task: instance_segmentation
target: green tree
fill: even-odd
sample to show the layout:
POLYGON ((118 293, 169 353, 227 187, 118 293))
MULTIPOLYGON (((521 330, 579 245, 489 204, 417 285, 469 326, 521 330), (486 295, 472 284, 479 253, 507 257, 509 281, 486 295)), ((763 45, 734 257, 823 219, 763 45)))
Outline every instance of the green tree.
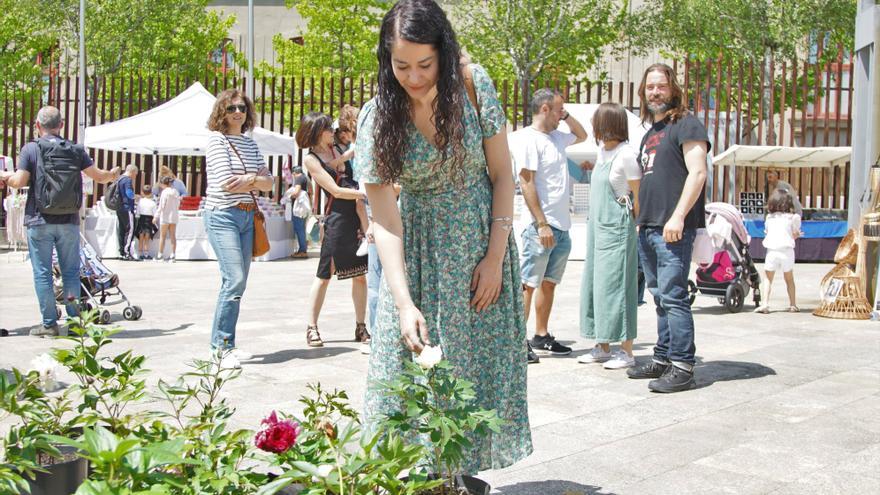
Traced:
POLYGON ((519 82, 524 103, 530 100, 532 82, 538 77, 566 79, 584 75, 598 61, 606 48, 621 37, 626 20, 628 0, 463 0, 454 9, 455 20, 462 43, 474 60, 484 65, 495 80, 515 77, 519 82))
MULTIPOLYGON (((282 64, 281 73, 287 75, 308 72, 322 72, 329 69, 344 77, 375 72, 377 68, 375 53, 382 16, 393 3, 389 0, 286 0, 287 8, 295 8, 306 22, 306 29, 302 36, 302 44, 276 36, 273 44, 282 64)), ((263 67, 278 73, 278 68, 263 67)))

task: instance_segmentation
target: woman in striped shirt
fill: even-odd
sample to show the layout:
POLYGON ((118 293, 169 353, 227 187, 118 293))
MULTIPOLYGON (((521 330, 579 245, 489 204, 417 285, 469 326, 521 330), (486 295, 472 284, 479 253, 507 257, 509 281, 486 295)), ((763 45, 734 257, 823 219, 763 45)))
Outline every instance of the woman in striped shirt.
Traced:
POLYGON ((204 211, 204 223, 210 242, 219 262, 222 282, 212 325, 211 346, 213 350, 231 351, 224 356, 224 366, 239 368, 241 360, 251 359, 252 355, 236 347, 235 329, 252 257, 255 203, 252 191, 269 191, 275 185, 256 143, 243 133, 253 128, 255 120, 253 103, 239 89, 224 90, 218 97, 208 122, 208 127, 212 132, 206 151, 207 175, 207 190, 204 211))

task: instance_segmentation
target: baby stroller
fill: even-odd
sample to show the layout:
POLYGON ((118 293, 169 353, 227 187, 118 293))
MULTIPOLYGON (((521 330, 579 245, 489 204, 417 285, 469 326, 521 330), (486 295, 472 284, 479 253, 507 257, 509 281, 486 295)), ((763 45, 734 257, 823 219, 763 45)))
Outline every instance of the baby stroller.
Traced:
POLYGON ((751 287, 756 307, 760 305, 760 277, 749 252, 750 237, 744 223, 742 215, 736 207, 726 203, 716 202, 705 205, 707 228, 697 236, 707 236, 715 251, 712 263, 700 265, 696 272, 696 282, 689 280, 688 285, 691 305, 697 294, 713 296, 731 312, 736 313, 742 310, 745 300, 751 287))
MULTIPOLYGON (((138 306, 132 305, 119 286, 119 277, 104 265, 94 249, 80 233, 80 276, 81 292, 78 304, 80 311, 91 310, 98 310, 100 323, 107 324, 111 322, 111 312, 105 307, 120 304, 125 304, 122 314, 124 319, 131 321, 140 319, 142 315, 142 309, 138 306)), ((53 265, 53 279, 56 299, 56 303, 62 306, 66 303, 63 298, 63 286, 61 277, 60 268, 56 261, 53 265)), ((61 310, 60 306, 57 310, 60 318, 61 310)))

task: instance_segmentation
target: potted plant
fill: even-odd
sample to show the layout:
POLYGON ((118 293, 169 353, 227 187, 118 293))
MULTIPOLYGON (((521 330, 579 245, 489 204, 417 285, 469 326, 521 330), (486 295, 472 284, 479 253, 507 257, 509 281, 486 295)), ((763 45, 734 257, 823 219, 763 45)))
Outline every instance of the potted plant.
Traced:
POLYGON ((19 422, 11 426, 5 437, 1 441, 3 449, 0 471, 0 492, 7 493, 27 492, 33 495, 54 494, 62 495, 73 494, 86 476, 88 467, 87 462, 79 457, 74 449, 52 442, 48 435, 71 436, 78 434, 78 430, 67 418, 72 411, 69 389, 53 397, 47 394, 45 371, 35 370, 25 374, 14 368, 10 379, 4 374, 0 374, 0 408, 6 416, 16 416, 19 422))
POLYGON ((384 425, 392 431, 410 432, 415 435, 429 448, 429 464, 421 467, 421 473, 428 477, 442 480, 442 484, 416 493, 428 495, 488 495, 490 487, 486 482, 463 472, 462 466, 473 446, 472 437, 488 435, 490 431, 499 431, 502 421, 495 411, 480 408, 475 403, 476 394, 472 383, 456 377, 450 364, 442 359, 442 352, 439 347, 427 346, 413 362, 406 362, 404 372, 400 378, 386 385, 387 392, 398 398, 402 406, 399 411, 386 417, 384 425))

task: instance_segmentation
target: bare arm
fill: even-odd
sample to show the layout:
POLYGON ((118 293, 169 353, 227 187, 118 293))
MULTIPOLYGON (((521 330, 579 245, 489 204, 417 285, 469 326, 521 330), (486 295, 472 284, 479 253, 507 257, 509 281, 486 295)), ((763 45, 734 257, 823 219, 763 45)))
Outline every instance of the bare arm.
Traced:
POLYGON ((102 170, 93 165, 83 170, 85 174, 96 182, 101 183, 105 183, 110 182, 119 176, 120 169, 118 166, 110 170, 102 170))
POLYGON ((587 139, 588 135, 585 129, 580 122, 573 117, 569 115, 564 121, 568 126, 571 131, 576 137, 575 142, 571 144, 576 144, 584 141, 587 139))
POLYGON ((406 276, 403 246, 403 226, 393 186, 382 184, 364 184, 373 214, 372 231, 383 268, 383 275, 386 279, 395 304, 400 314, 401 333, 405 343, 413 351, 420 352, 424 344, 429 342, 427 328, 424 319, 412 300, 406 276))
POLYGON ((0 171, 0 180, 6 183, 10 188, 20 189, 28 186, 29 182, 30 172, 20 169, 14 172, 4 172, 0 171))
POLYGON ((703 191, 707 175, 706 161, 707 145, 706 141, 689 141, 682 145, 686 168, 689 172, 683 188, 682 193, 671 218, 664 227, 664 239, 668 242, 676 242, 681 240, 684 226, 684 219, 703 191))
POLYGON ((525 169, 521 169, 519 173, 520 179, 520 186, 524 200, 532 216, 540 226, 537 229, 542 246, 549 249, 555 245, 555 238, 551 229, 546 223, 546 217, 540 205, 540 200, 537 191, 535 181, 535 171, 525 169))
POLYGON ((314 181, 322 188, 332 195, 334 198, 348 200, 364 199, 364 194, 354 189, 340 187, 313 156, 308 156, 304 159, 304 163, 314 181))

